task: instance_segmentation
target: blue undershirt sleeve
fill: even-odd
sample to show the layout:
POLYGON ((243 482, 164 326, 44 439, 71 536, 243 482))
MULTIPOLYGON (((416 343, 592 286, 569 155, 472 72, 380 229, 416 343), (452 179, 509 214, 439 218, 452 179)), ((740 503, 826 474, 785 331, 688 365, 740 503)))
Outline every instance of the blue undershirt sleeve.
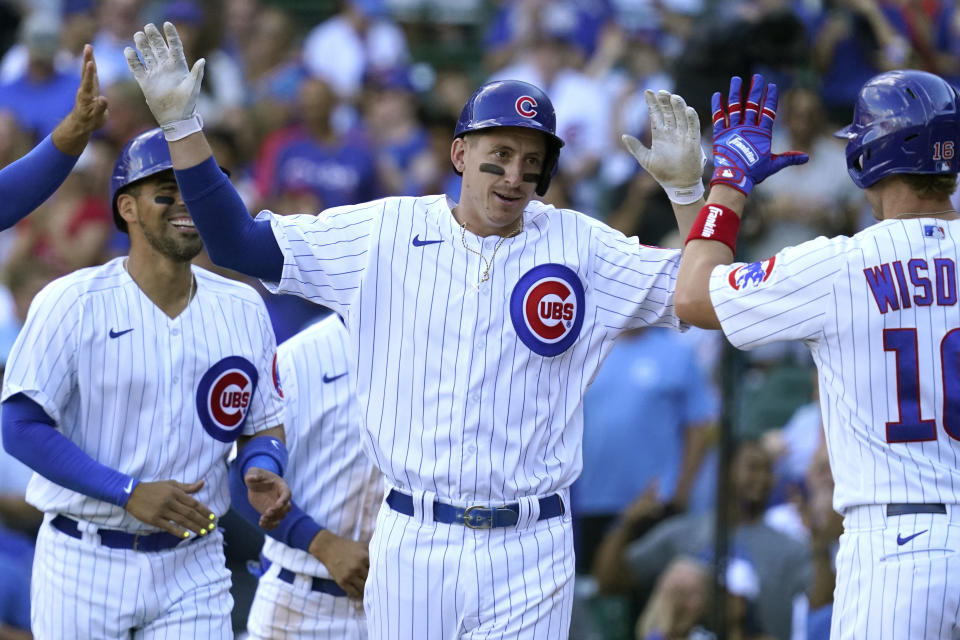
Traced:
POLYGON ((261 529, 258 524, 260 515, 249 502, 247 489, 237 459, 229 466, 229 483, 232 508, 246 520, 269 536, 291 547, 305 551, 309 551, 310 544, 316 535, 323 527, 307 514, 295 503, 291 501, 291 507, 288 513, 274 529, 270 530, 261 529))
POLYGON ((20 461, 52 482, 90 497, 108 502, 124 508, 137 483, 132 477, 98 463, 68 438, 56 429, 54 421, 41 406, 20 392, 3 402, 2 419, 2 439, 5 450, 20 461))
POLYGON ((74 166, 78 158, 61 152, 52 142, 51 133, 27 154, 0 170, 0 226, 0 230, 9 228, 28 215, 48 198, 63 182, 74 166))
POLYGON ((212 261, 216 264, 266 281, 277 282, 282 278, 283 256, 268 220, 253 220, 236 190, 211 155, 206 161, 188 169, 174 171, 184 201, 202 238, 212 261))

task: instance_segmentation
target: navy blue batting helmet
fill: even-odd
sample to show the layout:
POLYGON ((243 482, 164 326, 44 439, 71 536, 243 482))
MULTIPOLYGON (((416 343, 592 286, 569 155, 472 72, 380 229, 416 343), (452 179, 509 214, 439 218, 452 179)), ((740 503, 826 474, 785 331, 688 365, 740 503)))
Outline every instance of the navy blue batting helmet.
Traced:
POLYGON ((896 174, 957 174, 960 170, 956 156, 960 129, 960 95, 955 88, 937 75, 917 70, 898 70, 883 73, 872 78, 861 89, 854 110, 853 123, 836 133, 837 137, 848 139, 846 153, 848 172, 855 183, 863 189, 885 177, 896 174))
POLYGON ((172 169, 172 162, 168 146, 161 129, 157 128, 138 135, 126 144, 116 161, 111 178, 110 187, 110 195, 115 223, 121 231, 127 232, 127 224, 118 213, 117 199, 121 189, 155 174, 172 169))
POLYGON ((522 127, 544 132, 547 142, 547 150, 542 172, 536 186, 536 193, 541 196, 545 194, 556 171, 560 149, 564 143, 556 134, 556 117, 552 103, 542 90, 529 83, 513 80, 491 82, 480 87, 468 100, 461 113, 455 129, 455 137, 461 137, 467 133, 500 127, 522 127))

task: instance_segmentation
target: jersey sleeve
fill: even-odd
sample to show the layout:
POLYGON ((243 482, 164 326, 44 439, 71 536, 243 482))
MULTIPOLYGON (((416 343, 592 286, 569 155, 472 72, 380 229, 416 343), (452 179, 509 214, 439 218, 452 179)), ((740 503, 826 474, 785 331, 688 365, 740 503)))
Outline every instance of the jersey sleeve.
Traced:
POLYGON ((748 350, 777 341, 815 339, 823 330, 828 314, 834 307, 834 280, 846 261, 843 238, 831 239, 820 237, 794 247, 790 247, 765 260, 748 264, 738 263, 717 266, 711 273, 709 286, 711 300, 725 335, 735 347, 748 350))
POLYGON ((641 245, 635 237, 629 239, 621 233, 598 223, 591 228, 591 262, 590 283, 596 303, 598 318, 604 325, 616 332, 646 326, 662 326, 681 328, 681 323, 674 310, 674 292, 681 251, 641 245))
POLYGON ((344 317, 356 297, 369 260, 370 248, 375 239, 375 229, 384 209, 382 200, 362 204, 329 209, 315 216, 303 214, 283 216, 264 211, 259 214, 258 219, 268 218, 284 258, 281 280, 277 282, 262 282, 271 293, 294 294, 331 308, 344 317))
POLYGON ((251 435, 284 423, 283 403, 280 393, 280 387, 276 364, 277 344, 265 305, 258 298, 255 330, 259 332, 261 350, 257 355, 256 367, 259 381, 255 389, 247 419, 244 425, 244 435, 251 435))
POLYGON ((3 401, 21 392, 35 402, 58 424, 62 423, 63 411, 77 387, 75 355, 78 350, 77 339, 81 317, 81 303, 70 281, 60 279, 49 284, 36 295, 30 306, 26 321, 17 338, 8 357, 4 378, 2 397, 3 401))

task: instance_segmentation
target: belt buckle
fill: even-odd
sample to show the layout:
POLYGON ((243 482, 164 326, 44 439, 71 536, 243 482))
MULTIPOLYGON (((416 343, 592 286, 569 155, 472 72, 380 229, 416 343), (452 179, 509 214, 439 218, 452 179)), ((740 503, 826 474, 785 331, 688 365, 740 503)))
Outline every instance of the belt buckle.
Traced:
POLYGON ((477 530, 486 529, 493 529, 493 525, 495 509, 476 505, 467 508, 463 514, 463 523, 466 527, 477 530))

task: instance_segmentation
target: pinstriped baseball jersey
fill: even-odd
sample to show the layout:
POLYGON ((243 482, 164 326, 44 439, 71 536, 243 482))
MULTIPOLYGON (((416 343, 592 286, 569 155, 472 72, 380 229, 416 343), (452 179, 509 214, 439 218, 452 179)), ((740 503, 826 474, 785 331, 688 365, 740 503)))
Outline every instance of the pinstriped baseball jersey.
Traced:
MULTIPOLYGON (((282 403, 271 381, 275 341, 263 302, 254 289, 195 267, 196 295, 184 311, 173 320, 156 307, 126 272, 122 257, 98 267, 83 269, 53 281, 33 301, 25 325, 12 349, 3 386, 3 400, 22 392, 43 407, 64 434, 96 461, 143 481, 172 479, 188 483, 204 478, 204 487, 193 496, 219 515, 229 508, 226 459, 233 441, 242 433, 248 435, 282 423, 282 403)), ((137 531, 147 527, 119 507, 70 491, 34 473, 27 490, 27 500, 41 511, 62 513, 106 527, 137 531)))
POLYGON ((442 499, 463 502, 503 502, 530 495, 546 495, 569 486, 581 471, 582 395, 619 333, 628 328, 649 325, 678 326, 672 296, 680 252, 645 247, 583 214, 533 201, 526 206, 522 232, 510 238, 476 236, 460 228, 444 195, 413 198, 392 198, 329 210, 319 216, 276 216, 267 212, 285 259, 280 283, 266 283, 270 290, 298 294, 335 309, 347 319, 359 400, 365 420, 364 448, 391 484, 405 489, 433 491, 442 499), (489 260, 490 280, 478 285, 489 260))
MULTIPOLYGON (((277 362, 286 411, 285 428, 290 458, 286 475, 292 494, 302 509, 335 535, 358 540, 369 540, 372 535, 377 510, 383 497, 382 477, 363 452, 360 445, 361 416, 353 387, 353 376, 348 372, 347 331, 338 317, 332 316, 302 331, 279 346, 277 362)), ((267 536, 263 549, 264 554, 272 561, 294 572, 323 577, 331 577, 325 566, 309 554, 267 536)))
POLYGON ((784 250, 762 263, 717 266, 710 278, 710 295, 725 334, 736 347, 748 349, 779 340, 804 340, 818 366, 821 406, 835 484, 834 507, 839 511, 858 505, 897 503, 957 503, 960 489, 960 308, 957 303, 960 222, 929 218, 882 221, 852 237, 820 238, 784 250))

